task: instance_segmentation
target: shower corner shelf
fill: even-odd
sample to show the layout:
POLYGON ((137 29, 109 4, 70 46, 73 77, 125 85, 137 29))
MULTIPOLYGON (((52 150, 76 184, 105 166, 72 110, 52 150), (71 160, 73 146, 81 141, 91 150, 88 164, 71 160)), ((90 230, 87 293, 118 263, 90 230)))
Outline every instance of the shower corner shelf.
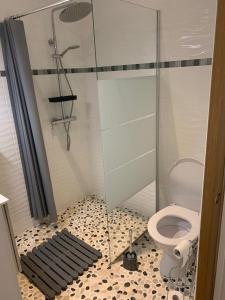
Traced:
POLYGON ((49 100, 49 102, 53 103, 57 103, 69 101, 77 100, 77 96, 75 95, 71 95, 67 96, 63 96, 53 97, 48 98, 49 100))

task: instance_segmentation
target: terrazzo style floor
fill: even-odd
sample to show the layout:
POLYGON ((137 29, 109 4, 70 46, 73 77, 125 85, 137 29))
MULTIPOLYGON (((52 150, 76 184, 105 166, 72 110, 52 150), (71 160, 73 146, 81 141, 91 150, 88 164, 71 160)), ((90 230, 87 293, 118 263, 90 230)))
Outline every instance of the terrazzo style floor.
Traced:
POLYGON ((108 225, 110 244, 110 253, 111 261, 113 261, 125 251, 129 246, 129 230, 132 229, 132 240, 135 241, 145 232, 147 227, 148 219, 135 212, 134 212, 129 209, 125 207, 118 207, 108 214, 108 225))
MULTIPOLYGON (((16 241, 19 253, 24 254, 48 239, 57 231, 67 228, 70 232, 102 252, 103 256, 96 264, 87 271, 76 281, 58 296, 57 295, 56 300, 83 299, 90 300, 106 300, 110 299, 114 300, 118 299, 127 300, 140 300, 144 299, 151 300, 167 299, 168 289, 168 284, 161 279, 159 272, 159 265, 162 254, 161 250, 156 249, 155 245, 150 239, 147 233, 141 236, 134 244, 134 249, 138 254, 139 270, 135 272, 129 272, 122 267, 122 258, 117 259, 109 268, 109 257, 108 234, 107 219, 106 208, 103 201, 95 197, 89 197, 75 206, 68 208, 65 212, 60 215, 56 226, 52 227, 42 226, 36 226, 16 237, 16 241)), ((18 280, 21 288, 22 300, 45 300, 44 295, 32 284, 28 280, 23 274, 18 274, 18 280)), ((118 211, 118 214, 125 214, 127 227, 133 218, 135 225, 139 227, 138 234, 147 220, 143 220, 143 224, 137 215, 131 218, 131 212, 125 209, 122 213, 118 211)), ((117 246, 120 252, 122 249, 127 247, 127 243, 122 241, 124 236, 123 231, 113 231, 117 228, 111 227, 114 238, 114 244, 122 245, 121 249, 117 246)))

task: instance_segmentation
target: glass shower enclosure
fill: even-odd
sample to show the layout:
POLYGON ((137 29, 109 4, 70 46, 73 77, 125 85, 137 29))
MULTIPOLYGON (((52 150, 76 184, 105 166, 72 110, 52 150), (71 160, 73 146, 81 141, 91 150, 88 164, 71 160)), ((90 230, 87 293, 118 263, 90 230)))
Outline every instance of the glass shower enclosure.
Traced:
POLYGON ((39 14, 28 15, 24 20, 38 108, 46 150, 57 211, 62 211, 73 205, 84 211, 83 224, 79 224, 80 229, 92 223, 92 218, 98 219, 98 214, 102 216, 99 221, 104 228, 108 226, 104 233, 109 241, 110 259, 111 263, 129 247, 129 232, 132 232, 132 241, 136 240, 146 231, 149 218, 156 212, 158 205, 157 157, 158 147, 158 102, 159 72, 158 68, 159 52, 159 12, 150 8, 139 5, 138 1, 110 0, 93 0, 89 2, 87 15, 83 18, 65 20, 65 6, 53 10, 45 10, 41 13, 42 23, 39 14), (49 98, 54 100, 64 96, 77 98, 72 111, 70 101, 64 101, 63 106, 59 103, 48 102, 49 98), (54 31, 57 35, 57 53, 55 51, 54 31), (96 214, 88 214, 91 205, 96 214), (68 120, 69 130, 63 126, 68 120), (35 27, 39 35, 34 35, 35 27), (93 194, 98 197, 90 198, 93 194), (38 57, 41 52, 41 61, 38 57))
POLYGON ((158 89, 159 29, 159 12, 127 1, 113 0, 93 0, 93 18, 95 41, 98 99, 100 122, 100 131, 104 171, 104 197, 107 205, 110 257, 112 262, 129 247, 130 242, 136 240, 146 231, 149 218, 157 211, 157 173, 158 89), (128 233, 132 232, 132 238, 128 233))

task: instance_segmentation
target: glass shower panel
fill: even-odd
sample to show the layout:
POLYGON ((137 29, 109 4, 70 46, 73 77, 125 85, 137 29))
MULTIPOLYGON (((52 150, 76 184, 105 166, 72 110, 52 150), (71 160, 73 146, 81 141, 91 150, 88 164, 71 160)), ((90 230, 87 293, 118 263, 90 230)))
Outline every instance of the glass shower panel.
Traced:
POLYGON ((98 98, 100 117, 100 125, 104 164, 105 186, 105 197, 107 205, 111 259, 112 261, 122 253, 129 245, 129 229, 132 229, 133 241, 142 235, 147 229, 148 218, 156 212, 156 164, 157 116, 157 74, 156 70, 157 46, 157 12, 142 6, 132 4, 126 1, 114 0, 93 0, 94 21, 98 85, 98 98))

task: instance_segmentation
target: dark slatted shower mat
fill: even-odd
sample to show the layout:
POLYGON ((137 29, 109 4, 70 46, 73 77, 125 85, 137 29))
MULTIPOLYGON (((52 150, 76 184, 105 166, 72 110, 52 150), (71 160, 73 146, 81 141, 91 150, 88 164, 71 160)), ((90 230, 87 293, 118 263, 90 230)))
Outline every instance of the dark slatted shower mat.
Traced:
POLYGON ((91 266, 103 255, 98 251, 73 235, 64 229, 46 242, 42 243, 39 247, 35 248, 30 252, 25 255, 21 255, 21 263, 23 272, 33 284, 37 286, 46 297, 46 299, 54 299, 56 295, 60 295, 61 291, 66 289, 68 284, 71 284, 91 266))

